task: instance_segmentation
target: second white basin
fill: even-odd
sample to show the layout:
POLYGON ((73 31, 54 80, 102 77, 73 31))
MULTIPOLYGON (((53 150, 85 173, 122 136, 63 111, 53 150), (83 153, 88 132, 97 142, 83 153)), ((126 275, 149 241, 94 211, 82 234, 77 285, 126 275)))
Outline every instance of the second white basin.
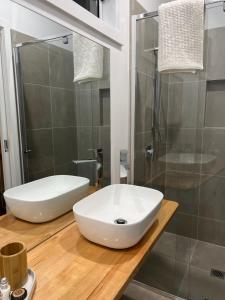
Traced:
POLYGON ((21 219, 34 223, 41 223, 53 220, 58 217, 71 210, 75 203, 88 194, 89 184, 89 179, 81 177, 65 175, 56 175, 47 177, 31 182, 6 190, 4 196, 6 203, 13 215, 21 219))
POLYGON ((161 205, 163 198, 163 194, 156 190, 138 186, 123 184, 117 184, 108 186, 85 198, 74 205, 73 209, 75 217, 82 235, 91 241, 111 248, 119 249, 128 248, 138 243, 150 227, 154 222, 161 205))

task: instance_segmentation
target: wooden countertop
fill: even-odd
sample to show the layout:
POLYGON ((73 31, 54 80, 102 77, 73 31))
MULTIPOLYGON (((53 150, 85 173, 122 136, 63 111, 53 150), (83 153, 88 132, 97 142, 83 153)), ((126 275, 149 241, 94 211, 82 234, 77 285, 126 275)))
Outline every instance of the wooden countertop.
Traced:
POLYGON ((28 265, 36 272, 37 278, 37 287, 33 299, 38 300, 42 299, 55 300, 68 299, 66 300, 99 299, 104 300, 117 299, 121 294, 126 285, 133 275, 145 256, 154 244, 175 212, 179 204, 175 202, 164 200, 156 221, 141 241, 135 246, 129 249, 123 250, 115 250, 100 246, 90 242, 81 236, 77 224, 73 223, 44 242, 30 251, 28 254, 28 265))
MULTIPOLYGON (((24 242, 27 247, 28 251, 35 247, 72 223, 74 223, 75 219, 72 211, 71 211, 49 222, 38 224, 27 222, 19 219, 15 217, 11 214, 7 214, 0 217, 0 237, 1 245, 13 241, 20 241, 24 242)), ((89 187, 88 195, 94 193, 99 188, 95 187, 89 187)))
POLYGON ((11 214, 7 214, 0 217, 0 237, 1 245, 12 241, 20 241, 24 242, 26 246, 28 251, 49 238, 56 233, 71 224, 75 222, 74 216, 72 211, 52 221, 40 224, 31 223, 18 219, 11 214))

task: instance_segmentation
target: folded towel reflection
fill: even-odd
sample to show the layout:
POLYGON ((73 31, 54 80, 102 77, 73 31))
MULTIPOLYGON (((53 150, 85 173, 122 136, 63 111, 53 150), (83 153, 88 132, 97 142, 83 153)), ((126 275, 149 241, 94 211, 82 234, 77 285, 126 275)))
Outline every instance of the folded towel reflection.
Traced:
POLYGON ((203 69, 203 53, 204 31, 204 0, 178 0, 160 5, 159 10, 159 44, 158 67, 159 72, 192 72, 203 69))
POLYGON ((79 34, 75 33, 73 35, 73 46, 74 68, 74 82, 86 82, 95 80, 103 78, 103 46, 100 45, 79 34))

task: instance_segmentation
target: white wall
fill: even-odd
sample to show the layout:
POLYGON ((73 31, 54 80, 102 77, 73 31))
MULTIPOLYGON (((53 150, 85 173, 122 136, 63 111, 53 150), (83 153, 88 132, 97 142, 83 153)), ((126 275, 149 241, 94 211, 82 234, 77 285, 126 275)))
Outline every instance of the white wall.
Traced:
POLYGON ((38 38, 43 38, 51 36, 58 34, 63 34, 70 31, 64 27, 25 8, 9 0, 4 0, 1 4, 0 15, 0 19, 6 21, 11 28, 19 31, 25 34, 38 38))
POLYGON ((118 21, 116 17, 118 12, 118 8, 117 1, 113 0, 106 0, 103 2, 101 2, 102 8, 102 14, 101 16, 103 20, 111 26, 115 28, 118 28, 118 21))
POLYGON ((218 5, 208 5, 205 16, 206 16, 205 27, 208 29, 216 28, 221 27, 225 27, 225 12, 223 11, 223 7, 224 6, 216 4, 218 5))
POLYGON ((157 10, 159 5, 166 2, 173 1, 171 0, 137 0, 139 3, 143 8, 146 12, 149 12, 157 10))

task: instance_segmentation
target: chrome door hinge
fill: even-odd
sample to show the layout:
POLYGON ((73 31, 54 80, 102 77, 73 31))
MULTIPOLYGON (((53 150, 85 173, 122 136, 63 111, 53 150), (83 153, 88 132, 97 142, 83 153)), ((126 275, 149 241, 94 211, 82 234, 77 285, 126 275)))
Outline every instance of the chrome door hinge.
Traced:
POLYGON ((4 140, 4 151, 7 152, 9 151, 8 140, 4 140))

